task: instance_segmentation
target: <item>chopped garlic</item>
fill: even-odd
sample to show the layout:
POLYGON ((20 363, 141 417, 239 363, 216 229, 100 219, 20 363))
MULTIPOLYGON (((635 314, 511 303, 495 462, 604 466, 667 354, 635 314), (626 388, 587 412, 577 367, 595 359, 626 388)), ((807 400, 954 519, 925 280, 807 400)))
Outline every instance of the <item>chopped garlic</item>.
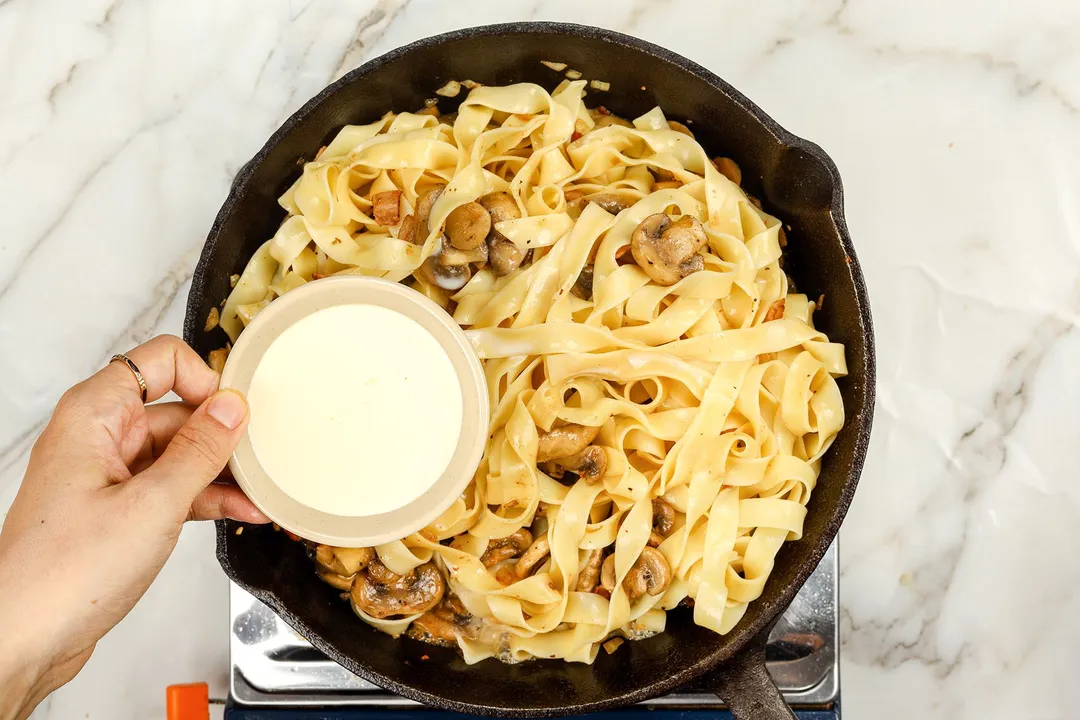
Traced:
POLYGON ((610 83, 603 81, 596 80, 592 80, 590 83, 590 87, 598 91, 606 92, 610 90, 610 83))
POLYGON ((566 63, 559 62, 545 61, 541 61, 541 63, 552 70, 556 72, 561 72, 566 69, 567 65, 566 63))
POLYGON ((206 321, 204 325, 204 332, 209 332, 218 326, 220 322, 220 314, 217 307, 212 307, 209 313, 206 321))
POLYGON ((466 88, 471 90, 481 86, 481 84, 476 82, 469 79, 465 79, 467 80, 461 81, 461 85, 466 88))
POLYGON ((566 71, 565 77, 571 80, 579 80, 582 76, 582 72, 572 69, 566 71))
POLYGON ((451 98, 456 97, 460 92, 462 84, 455 80, 450 80, 443 86, 434 92, 438 95, 451 98))

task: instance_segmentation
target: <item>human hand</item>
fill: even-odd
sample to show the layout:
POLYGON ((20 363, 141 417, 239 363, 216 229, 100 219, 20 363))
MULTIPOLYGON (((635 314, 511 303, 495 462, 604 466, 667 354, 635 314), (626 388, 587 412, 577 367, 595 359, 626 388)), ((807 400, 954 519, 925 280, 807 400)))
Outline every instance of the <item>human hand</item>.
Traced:
POLYGON ((127 353, 145 378, 148 402, 159 399, 172 389, 184 401, 145 406, 134 374, 123 362, 114 362, 65 393, 33 449, 23 482, 0 534, 0 719, 26 717, 49 692, 70 680, 88 660, 98 640, 130 611, 164 565, 186 520, 232 518, 247 522, 268 522, 235 485, 216 483, 248 421, 245 398, 233 391, 217 391, 219 377, 179 338, 162 335, 127 353))

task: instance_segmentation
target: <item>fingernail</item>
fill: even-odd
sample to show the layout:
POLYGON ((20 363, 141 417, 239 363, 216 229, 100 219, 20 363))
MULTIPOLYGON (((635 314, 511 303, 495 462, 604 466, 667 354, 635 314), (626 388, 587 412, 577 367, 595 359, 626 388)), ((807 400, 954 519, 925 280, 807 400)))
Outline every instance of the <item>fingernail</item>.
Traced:
POLYGON ((244 419, 247 413, 247 403, 241 394, 232 390, 223 390, 216 393, 211 399, 207 408, 208 414, 219 423, 230 430, 236 429, 244 419))

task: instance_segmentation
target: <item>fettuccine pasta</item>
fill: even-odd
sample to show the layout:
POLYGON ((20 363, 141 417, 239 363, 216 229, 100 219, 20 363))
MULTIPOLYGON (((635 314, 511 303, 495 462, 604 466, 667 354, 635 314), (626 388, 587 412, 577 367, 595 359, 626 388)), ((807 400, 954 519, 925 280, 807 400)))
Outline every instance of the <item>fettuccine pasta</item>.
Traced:
POLYGON ((280 200, 289 217, 249 261, 220 314, 220 324, 233 341, 262 308, 287 291, 325 275, 358 274, 405 282, 443 306, 466 331, 484 364, 492 411, 486 451, 471 483, 450 509, 420 533, 371 549, 312 547, 320 576, 347 593, 358 616, 383 632, 458 646, 469 663, 493 656, 508 662, 541 657, 591 663, 603 643, 616 635, 635 640, 664 630, 667 610, 691 605, 695 623, 722 634, 731 630, 762 591, 782 543, 799 538, 822 458, 844 423, 844 408, 835 378, 846 373, 844 349, 813 327, 819 303, 794 291, 781 265, 784 229, 740 188, 738 169, 729 159, 711 160, 686 128, 655 109, 629 122, 584 104, 586 81, 563 82, 550 94, 539 86, 475 87, 453 115, 439 116, 435 108, 387 115, 371 124, 344 127, 280 200))

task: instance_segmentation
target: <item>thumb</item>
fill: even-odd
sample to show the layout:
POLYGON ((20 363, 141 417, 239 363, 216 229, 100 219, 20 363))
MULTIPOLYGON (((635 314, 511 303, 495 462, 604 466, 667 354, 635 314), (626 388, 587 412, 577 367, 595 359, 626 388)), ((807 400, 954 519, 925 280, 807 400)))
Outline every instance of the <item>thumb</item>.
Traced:
POLYGON ((222 390, 215 393, 197 409, 175 434, 162 454, 142 475, 151 483, 168 488, 170 492, 177 493, 183 502, 188 504, 222 472, 239 441, 248 421, 248 408, 245 398, 235 390, 222 390))

